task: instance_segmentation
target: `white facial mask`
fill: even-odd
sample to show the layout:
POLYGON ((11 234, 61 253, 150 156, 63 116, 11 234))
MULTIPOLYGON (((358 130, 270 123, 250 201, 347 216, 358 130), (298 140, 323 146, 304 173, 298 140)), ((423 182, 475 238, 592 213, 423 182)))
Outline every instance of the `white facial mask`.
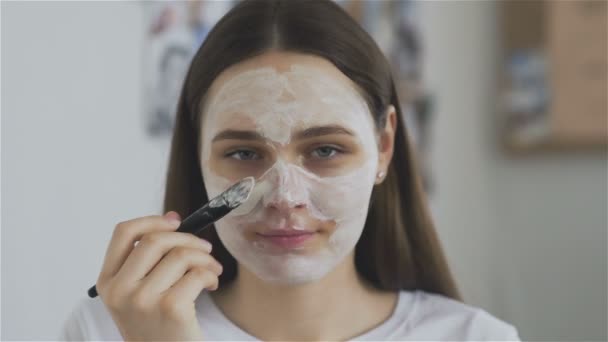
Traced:
MULTIPOLYGON (((278 157, 274 165, 257 179, 258 183, 249 201, 215 224, 220 239, 237 261, 261 279, 273 283, 294 284, 317 280, 329 273, 353 249, 361 234, 365 222, 378 164, 378 153, 373 120, 366 103, 352 86, 346 82, 329 76, 317 68, 293 64, 290 70, 281 73, 270 67, 241 72, 225 82, 208 104, 203 115, 202 150, 202 164, 203 176, 209 198, 216 196, 235 182, 213 172, 209 167, 209 160, 212 138, 219 132, 226 129, 251 130, 258 132, 277 148, 290 144, 292 133, 315 126, 339 125, 354 133, 365 153, 365 161, 357 168, 339 176, 321 177, 300 165, 288 162, 278 157), (244 230, 251 225, 279 228, 285 224, 280 218, 267 216, 267 206, 279 205, 291 207, 305 206, 308 216, 321 221, 335 222, 336 226, 327 244, 313 253, 302 253, 296 249, 278 253, 262 242, 252 243, 245 238, 244 230)), ((294 229, 308 229, 297 222, 291 222, 294 229)))

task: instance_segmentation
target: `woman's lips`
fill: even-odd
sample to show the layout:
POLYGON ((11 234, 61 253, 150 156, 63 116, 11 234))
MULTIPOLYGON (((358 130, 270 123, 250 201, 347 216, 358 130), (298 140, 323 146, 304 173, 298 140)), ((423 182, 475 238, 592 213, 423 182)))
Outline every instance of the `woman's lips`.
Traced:
POLYGON ((279 247, 289 249, 298 247, 302 245, 307 241, 312 238, 317 233, 313 231, 291 230, 278 230, 276 231, 272 231, 261 233, 255 233, 260 237, 265 240, 279 247))

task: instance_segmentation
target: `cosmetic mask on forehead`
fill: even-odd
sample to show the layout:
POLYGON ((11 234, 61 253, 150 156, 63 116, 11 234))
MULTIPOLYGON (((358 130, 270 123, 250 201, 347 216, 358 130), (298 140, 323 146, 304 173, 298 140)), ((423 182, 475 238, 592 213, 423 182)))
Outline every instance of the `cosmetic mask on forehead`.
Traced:
MULTIPOLYGON (((257 184, 248 201, 215 224, 220 239, 237 261, 261 279, 272 283, 295 284, 318 280, 331 271, 355 247, 364 226, 377 169, 378 153, 373 120, 366 102, 349 83, 327 75, 317 68, 292 64, 289 70, 282 72, 270 67, 261 68, 242 72, 227 80, 205 107, 203 120, 201 165, 208 197, 212 198, 226 189, 239 179, 228 179, 210 169, 211 141, 216 134, 225 129, 254 131, 263 136, 275 152, 290 143, 293 134, 314 126, 339 125, 352 132, 365 156, 360 165, 329 177, 322 177, 298 162, 288 162, 277 153, 276 162, 257 179, 257 184), (243 233, 251 226, 284 227, 287 219, 268 214, 268 206, 287 208, 305 208, 306 215, 320 222, 327 222, 336 226, 326 244, 315 251, 292 249, 279 252, 258 240, 250 242, 243 233)), ((302 216, 293 215, 297 218, 288 222, 293 229, 316 229, 296 220, 302 216)))

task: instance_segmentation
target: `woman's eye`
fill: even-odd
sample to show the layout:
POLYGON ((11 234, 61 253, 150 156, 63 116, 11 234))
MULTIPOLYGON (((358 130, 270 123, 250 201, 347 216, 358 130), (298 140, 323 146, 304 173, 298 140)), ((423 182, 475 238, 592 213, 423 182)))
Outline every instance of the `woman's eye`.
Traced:
POLYGON ((226 154, 226 157, 235 158, 233 159, 242 160, 255 160, 260 159, 260 157, 256 152, 249 150, 237 150, 226 154))
POLYGON ((323 146, 316 149, 312 152, 315 158, 328 159, 334 157, 336 154, 341 152, 340 150, 334 147, 328 146, 323 146))

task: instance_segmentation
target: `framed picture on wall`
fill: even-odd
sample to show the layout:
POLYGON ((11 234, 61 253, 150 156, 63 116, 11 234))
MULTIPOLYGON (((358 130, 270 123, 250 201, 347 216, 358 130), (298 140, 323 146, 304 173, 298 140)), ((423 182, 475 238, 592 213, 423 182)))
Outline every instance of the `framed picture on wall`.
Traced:
POLYGON ((605 150, 608 145, 608 90, 607 86, 608 58, 607 1, 580 0, 576 1, 557 1, 503 2, 504 62, 502 92, 503 134, 505 145, 510 151, 523 152, 539 150, 598 149, 605 150))

